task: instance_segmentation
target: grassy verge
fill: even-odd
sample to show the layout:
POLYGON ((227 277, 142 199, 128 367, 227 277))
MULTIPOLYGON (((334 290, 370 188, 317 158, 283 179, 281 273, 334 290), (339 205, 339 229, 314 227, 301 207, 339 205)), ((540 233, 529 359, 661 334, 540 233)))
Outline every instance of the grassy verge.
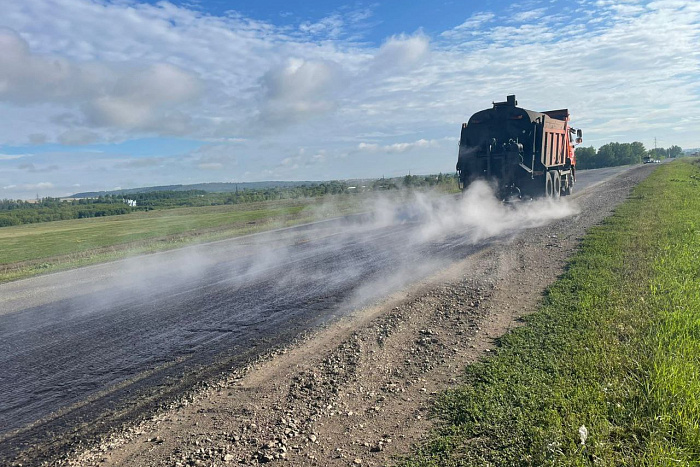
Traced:
POLYGON ((362 206, 362 196, 342 196, 334 197, 271 201, 233 205, 174 209, 142 212, 117 216, 59 221, 0 228, 0 283, 50 272, 122 258, 133 255, 177 248, 189 244, 227 238, 309 222, 359 211, 362 206))
POLYGON ((495 357, 467 368, 464 384, 443 394, 435 407, 440 426, 431 441, 420 448, 403 465, 675 465, 700 465, 700 194, 700 165, 685 160, 659 167, 633 194, 604 225, 591 229, 565 275, 549 289, 541 309, 526 319, 527 325, 503 337, 495 357))

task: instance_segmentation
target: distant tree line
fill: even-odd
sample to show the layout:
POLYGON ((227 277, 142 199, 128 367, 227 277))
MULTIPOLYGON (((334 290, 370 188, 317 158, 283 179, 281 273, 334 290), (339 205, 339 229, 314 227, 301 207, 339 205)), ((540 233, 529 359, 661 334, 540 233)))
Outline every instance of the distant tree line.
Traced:
POLYGON ((625 143, 615 143, 611 142, 602 146, 596 151, 594 147, 578 147, 575 152, 576 158, 576 167, 579 169, 589 169, 642 163, 646 156, 654 159, 660 159, 678 157, 682 155, 682 148, 675 145, 667 149, 659 148, 647 150, 641 142, 625 143))
POLYGON ((209 192, 202 190, 174 191, 170 190, 128 194, 124 197, 136 201, 138 207, 149 209, 161 209, 177 207, 193 207, 235 204, 274 200, 308 198, 334 194, 348 193, 349 191, 347 183, 336 181, 332 181, 311 185, 305 185, 293 187, 274 187, 258 189, 245 189, 233 192, 209 192))
POLYGON ((203 190, 190 190, 182 191, 172 190, 152 191, 136 193, 104 195, 94 198, 84 198, 73 200, 65 200, 49 197, 34 201, 10 200, 0 200, 0 227, 43 222, 125 214, 137 211, 183 207, 194 207, 239 204, 264 201, 309 198, 331 195, 350 195, 365 191, 388 190, 401 188, 418 189, 427 187, 442 186, 447 189, 456 184, 456 176, 440 174, 425 176, 408 175, 402 178, 382 179, 372 181, 362 186, 349 186, 346 182, 332 181, 317 184, 288 187, 274 187, 255 189, 244 189, 233 192, 210 192, 203 190), (128 205, 129 201, 135 201, 135 206, 128 205))
POLYGON ((456 174, 450 175, 439 173, 441 174, 435 175, 420 176, 412 175, 407 175, 402 178, 402 187, 413 188, 421 188, 434 187, 440 185, 446 185, 453 184, 457 187, 458 180, 456 174))
POLYGON ((33 223, 82 218, 99 217, 131 213, 135 209, 126 205, 120 197, 112 197, 108 196, 94 199, 64 200, 49 197, 34 201, 10 200, 0 200, 0 227, 33 223))

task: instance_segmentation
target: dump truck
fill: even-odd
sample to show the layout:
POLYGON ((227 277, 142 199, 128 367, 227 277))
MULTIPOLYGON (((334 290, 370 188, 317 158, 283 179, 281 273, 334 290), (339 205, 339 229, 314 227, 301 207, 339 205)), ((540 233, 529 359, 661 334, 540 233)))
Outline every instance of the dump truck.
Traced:
POLYGON ((462 124, 457 165, 460 187, 465 191, 474 180, 483 179, 493 183, 501 199, 548 197, 553 198, 571 194, 576 180, 575 145, 582 143, 582 131, 569 126, 569 110, 565 109, 537 112, 518 107, 515 95, 508 95, 505 102, 493 102, 493 107, 473 114, 467 123, 462 124))

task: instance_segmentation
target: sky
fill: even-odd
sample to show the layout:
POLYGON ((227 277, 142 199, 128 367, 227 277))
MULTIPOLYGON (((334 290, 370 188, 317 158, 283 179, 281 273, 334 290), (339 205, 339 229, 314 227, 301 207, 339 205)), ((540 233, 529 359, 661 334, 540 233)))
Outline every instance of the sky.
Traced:
POLYGON ((0 193, 0 199, 27 199, 89 191, 173 184, 275 180, 318 180, 385 177, 455 171, 460 126, 474 113, 514 93, 520 106, 533 110, 570 109, 573 126, 583 129, 584 145, 598 147, 609 142, 642 142, 648 148, 676 145, 686 148, 700 147, 700 4, 697 0, 584 0, 462 1, 402 2, 395 0, 366 2, 271 0, 241 1, 210 0, 158 1, 108 0, 0 0, 0 193))

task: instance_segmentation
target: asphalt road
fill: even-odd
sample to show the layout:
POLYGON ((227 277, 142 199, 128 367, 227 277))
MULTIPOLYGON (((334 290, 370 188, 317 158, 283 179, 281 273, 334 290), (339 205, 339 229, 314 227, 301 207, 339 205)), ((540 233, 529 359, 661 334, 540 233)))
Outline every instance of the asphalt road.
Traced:
MULTIPOLYGON (((425 235, 424 210, 394 206, 389 220, 359 216, 214 243, 0 285, 0 463, 22 456, 25 464, 58 455, 80 440, 107 432, 113 426, 145 415, 199 382, 230 367, 240 365, 269 348, 289 341, 302 332, 357 308, 519 231, 509 224, 485 237, 474 225, 452 227, 437 235, 425 235)), ((615 168, 579 172, 576 191, 584 190, 627 169, 615 168)))

